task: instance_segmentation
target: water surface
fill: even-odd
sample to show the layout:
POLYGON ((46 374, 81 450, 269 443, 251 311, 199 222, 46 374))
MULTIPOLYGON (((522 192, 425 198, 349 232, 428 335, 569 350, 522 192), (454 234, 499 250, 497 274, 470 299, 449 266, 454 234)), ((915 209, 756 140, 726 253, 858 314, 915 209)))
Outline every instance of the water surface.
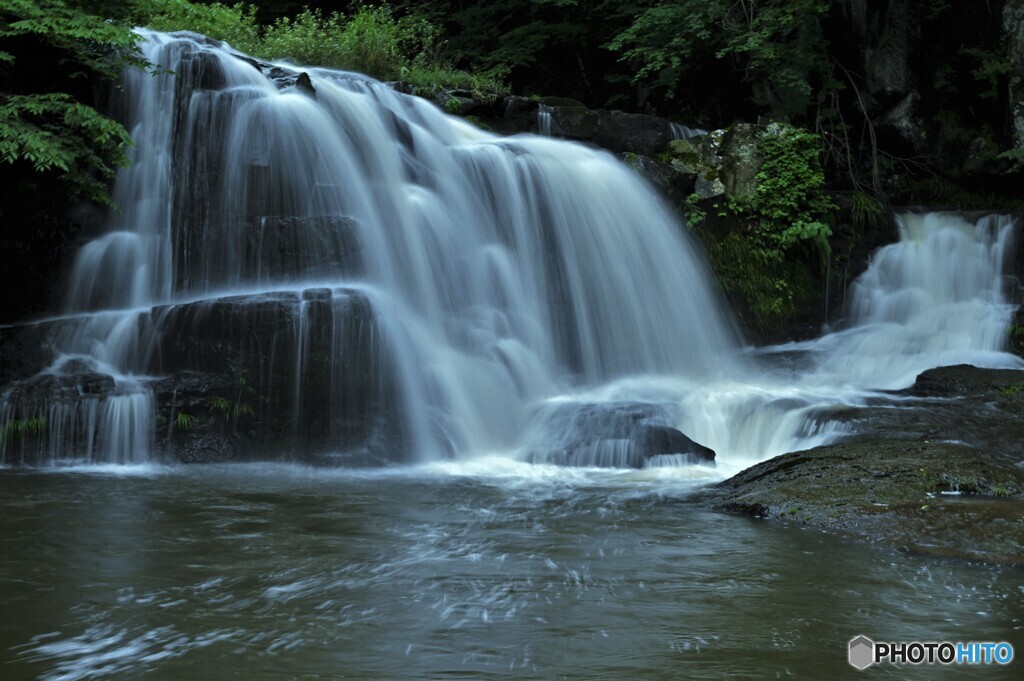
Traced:
MULTIPOLYGON (((845 659, 845 642, 860 632, 879 640, 1008 640, 1024 651, 1024 570, 909 556, 796 525, 789 527, 709 512, 693 492, 708 479, 688 470, 606 471, 568 469, 490 461, 358 473, 277 465, 206 467, 115 467, 42 472, 0 470, 0 656, 4 679, 482 679, 855 678, 845 659)), ((867 673, 891 678, 1017 678, 1020 662, 1010 668, 876 668, 867 673)))

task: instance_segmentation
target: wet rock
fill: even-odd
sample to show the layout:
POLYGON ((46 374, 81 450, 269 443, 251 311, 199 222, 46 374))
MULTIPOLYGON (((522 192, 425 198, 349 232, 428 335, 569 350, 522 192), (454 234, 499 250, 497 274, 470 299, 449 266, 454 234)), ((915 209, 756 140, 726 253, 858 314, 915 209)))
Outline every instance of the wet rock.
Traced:
POLYGON ((539 441, 543 444, 535 448, 528 458, 535 462, 569 466, 639 468, 666 461, 655 457, 678 457, 670 463, 713 463, 715 454, 712 450, 693 441, 669 423, 673 421, 670 409, 661 405, 627 402, 611 403, 566 403, 545 406, 538 416, 543 425, 539 441))
POLYGON ((464 90, 443 90, 436 95, 435 102, 444 110, 449 113, 460 115, 466 115, 480 109, 484 103, 471 92, 464 90))
POLYGON ((636 154, 652 156, 665 150, 670 140, 669 125, 665 119, 649 115, 633 114, 613 110, 598 112, 597 128, 591 140, 596 144, 614 152, 631 152, 636 154))
POLYGON ((695 186, 695 177, 681 174, 675 171, 671 165, 651 157, 627 152, 619 155, 620 160, 628 165, 658 190, 671 206, 681 206, 688 196, 694 192, 695 186))
POLYGON ((914 91, 907 94, 895 107, 882 117, 879 123, 880 127, 890 127, 913 149, 917 152, 923 154, 928 149, 928 142, 926 130, 923 122, 918 114, 918 109, 920 101, 920 95, 914 91))
POLYGON ((279 89, 294 88, 313 96, 317 94, 308 73, 263 62, 238 53, 233 53, 232 56, 252 66, 274 82, 279 89))
POLYGON ((12 381, 24 379, 34 375, 50 364, 55 359, 50 339, 53 325, 46 323, 0 326, 0 387, 12 381))
POLYGON ((152 337, 148 373, 170 375, 156 384, 159 445, 188 462, 280 458, 313 462, 326 456, 353 464, 378 464, 399 459, 403 452, 397 393, 389 349, 382 340, 370 302, 359 291, 323 288, 230 297, 157 308, 142 323, 152 337))
POLYGON ((558 97, 531 98, 523 97, 510 97, 505 100, 502 128, 509 132, 540 132, 538 121, 540 116, 545 117, 551 136, 591 143, 617 153, 628 153, 651 156, 664 152, 672 137, 671 126, 666 119, 642 114, 633 114, 615 110, 592 110, 576 100, 558 97))
POLYGON ((23 406, 34 405, 41 407, 57 403, 65 403, 88 397, 97 398, 108 396, 115 392, 116 386, 113 377, 105 374, 90 372, 88 373, 61 375, 43 374, 12 384, 4 395, 8 403, 16 403, 23 406))
POLYGON ((918 552, 1004 563, 1024 563, 1024 371, 981 369, 965 365, 925 371, 897 404, 882 400, 868 407, 830 415, 853 426, 854 433, 844 442, 777 457, 747 469, 716 487, 714 503, 723 510, 852 533, 876 542, 918 552))
POLYGON ((864 63, 869 92, 880 95, 901 95, 913 89, 913 77, 911 65, 911 53, 919 41, 920 29, 909 0, 892 0, 877 6, 870 6, 866 13, 867 19, 866 44, 864 52, 864 63))
POLYGON ((219 61, 213 53, 196 49, 189 46, 186 53, 182 55, 176 75, 179 95, 197 90, 218 90, 224 88, 227 82, 219 61))
POLYGON ((592 141, 599 131, 599 117, 598 113, 578 104, 551 105, 548 100, 542 100, 539 107, 539 113, 549 117, 550 125, 550 134, 555 137, 581 141, 592 141))
POLYGON ((772 126, 758 126, 740 123, 727 129, 713 131, 705 135, 687 140, 675 140, 670 143, 672 154, 672 167, 685 178, 689 178, 694 182, 696 195, 702 200, 727 195, 740 199, 752 196, 756 188, 756 177, 764 160, 758 144, 758 135, 771 130, 772 126))
POLYGON ((995 399, 1001 397, 1011 397, 1024 387, 1024 371, 1008 369, 980 369, 972 365, 964 364, 930 369, 920 374, 917 378, 914 385, 905 392, 911 395, 922 397, 955 397, 960 396, 976 401, 980 399, 995 399))
POLYGON ((537 115, 540 105, 539 99, 519 96, 513 96, 505 99, 505 107, 503 116, 504 122, 511 132, 537 132, 537 115))
POLYGON ((647 461, 656 456, 667 456, 682 455, 691 463, 706 463, 713 462, 715 458, 715 453, 712 449, 695 442, 680 431, 672 427, 654 424, 647 424, 639 427, 635 432, 634 436, 639 449, 647 461))

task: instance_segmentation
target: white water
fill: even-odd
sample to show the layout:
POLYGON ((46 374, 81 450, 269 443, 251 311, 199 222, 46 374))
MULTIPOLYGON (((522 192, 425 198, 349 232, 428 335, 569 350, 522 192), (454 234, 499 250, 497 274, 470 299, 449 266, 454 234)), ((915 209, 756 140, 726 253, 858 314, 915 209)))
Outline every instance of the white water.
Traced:
POLYGON ((694 128, 678 123, 669 123, 669 132, 671 140, 685 140, 705 135, 709 131, 699 128, 694 128))
MULTIPOLYGON (((145 57, 175 74, 125 73, 127 123, 136 142, 133 166, 120 173, 113 193, 122 211, 112 216, 106 233, 81 249, 72 271, 63 318, 51 340, 60 356, 51 374, 81 373, 82 364, 116 379, 113 395, 40 405, 7 392, 0 402, 0 423, 44 417, 50 458, 122 463, 151 459, 156 423, 148 367, 162 329, 185 302, 210 301, 187 309, 196 332, 211 324, 220 297, 245 294, 248 301, 291 300, 308 288, 325 288, 337 315, 353 290, 373 304, 374 354, 383 356, 397 386, 408 461, 494 456, 544 458, 561 436, 549 415, 610 405, 653 405, 652 424, 674 426, 718 452, 723 473, 771 455, 828 442, 844 432, 816 415, 838 404, 859 404, 873 389, 903 387, 923 368, 967 361, 988 366, 1020 366, 1001 351, 1011 310, 1002 296, 1001 263, 1012 232, 1008 219, 990 218, 973 225, 948 214, 906 218, 902 243, 881 252, 857 287, 853 329, 796 347, 816 358, 805 371, 766 374, 743 357, 728 313, 713 289, 708 269, 677 221, 649 187, 609 154, 541 136, 498 137, 483 132, 418 98, 406 96, 359 75, 319 69, 309 70, 316 96, 298 87, 282 88, 225 48, 191 38, 144 32, 145 57)), ((304 295, 293 327, 295 431, 306 408, 301 379, 316 359, 309 347, 316 326, 304 295)), ((331 405, 346 389, 343 338, 336 318, 329 369, 331 405)), ((631 449, 626 442, 606 440, 592 447, 589 464, 622 464, 631 449)), ((680 463, 671 453, 651 465, 680 463)))

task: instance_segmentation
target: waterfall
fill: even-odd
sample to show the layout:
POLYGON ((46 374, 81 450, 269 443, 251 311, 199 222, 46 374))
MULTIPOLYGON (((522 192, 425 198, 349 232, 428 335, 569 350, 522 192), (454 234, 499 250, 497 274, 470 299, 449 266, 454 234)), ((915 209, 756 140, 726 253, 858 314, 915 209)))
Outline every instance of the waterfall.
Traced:
POLYGON ((549 107, 543 105, 539 105, 537 113, 537 121, 538 133, 543 136, 548 137, 552 137, 552 113, 549 107))
MULTIPOLYGON (((321 450, 361 450, 384 460, 417 460, 515 448, 539 400, 632 374, 711 376, 734 367, 737 338, 711 284, 708 270, 676 220, 646 185, 608 153, 537 136, 499 137, 483 132, 429 104, 354 73, 261 64, 202 36, 141 31, 143 52, 157 72, 125 71, 120 110, 135 142, 132 166, 119 173, 112 193, 121 211, 111 213, 105 232, 81 248, 71 270, 62 316, 45 322, 53 354, 51 389, 41 387, 38 376, 4 391, 0 415, 7 422, 45 422, 45 460, 62 458, 122 462, 145 460, 155 453, 157 434, 182 432, 211 410, 226 414, 223 438, 238 437, 239 420, 287 454, 301 456, 315 435, 321 450), (216 397, 182 402, 194 375, 202 374, 216 397)), ((7 445, 7 460, 20 455, 7 445)))
MULTIPOLYGON (((1014 307, 1005 299, 1002 267, 1014 232, 1011 218, 993 215, 974 222, 952 214, 903 215, 900 241, 879 251, 855 286, 849 329, 781 350, 802 356, 797 368, 760 366, 742 353, 731 319, 691 238, 649 186, 607 152, 542 136, 499 137, 482 131, 430 104, 355 73, 260 63, 202 36, 141 31, 143 55, 158 67, 153 74, 128 69, 116 106, 137 145, 112 190, 117 203, 104 232, 78 250, 59 315, 28 326, 46 339, 49 360, 36 374, 20 376, 0 392, 0 462, 141 462, 170 452, 184 460, 278 457, 345 464, 417 462, 495 453, 530 461, 589 466, 660 466, 725 461, 727 467, 832 441, 846 431, 826 416, 836 406, 861 404, 874 390, 907 387, 921 370, 948 363, 1021 368, 1021 361, 1002 352, 1014 307)), ((676 125, 674 138, 700 133, 676 125)))
POLYGON ((910 386, 919 372, 938 366, 965 363, 994 368, 1018 368, 1021 361, 1006 353, 1008 333, 1016 307, 1007 297, 1004 267, 1013 246, 1015 218, 1008 215, 989 215, 973 220, 951 213, 908 214, 898 216, 900 241, 882 248, 873 256, 865 273, 853 284, 849 329, 823 338, 812 346, 820 359, 815 373, 824 381, 839 381, 883 389, 898 389, 910 386))
POLYGON ((707 134, 707 130, 699 128, 693 128, 683 124, 670 122, 668 125, 670 139, 675 140, 686 140, 702 136, 707 134))

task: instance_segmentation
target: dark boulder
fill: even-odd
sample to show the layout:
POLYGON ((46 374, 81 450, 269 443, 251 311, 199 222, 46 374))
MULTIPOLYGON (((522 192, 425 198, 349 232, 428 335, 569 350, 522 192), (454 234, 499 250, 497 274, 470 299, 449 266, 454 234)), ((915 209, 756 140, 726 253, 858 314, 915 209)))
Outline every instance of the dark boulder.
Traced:
POLYGON ((307 461, 340 456, 347 464, 393 462, 403 452, 398 399, 390 351, 378 327, 370 301, 360 292, 347 289, 311 289, 222 298, 157 308, 142 322, 143 332, 151 337, 145 371, 169 376, 154 385, 158 414, 158 444, 187 462, 281 458, 307 461))
POLYGON ((278 89, 295 88, 312 96, 317 94, 308 73, 267 63, 238 53, 233 53, 234 57, 252 66, 275 83, 278 89))
POLYGON ((580 141, 592 141, 599 131, 599 116, 597 112, 592 111, 581 105, 551 105, 542 101, 538 109, 538 116, 546 116, 548 131, 551 136, 580 141))
POLYGON ((694 442, 670 424, 673 420, 671 410, 661 405, 629 402, 608 403, 557 403, 544 406, 538 415, 542 426, 538 433, 538 444, 527 458, 533 462, 571 466, 637 468, 659 463, 654 457, 680 457, 671 463, 712 463, 716 454, 710 449, 694 442))
POLYGON ((997 393, 1018 393, 1024 385, 1024 371, 1011 369, 983 369, 970 365, 963 364, 929 369, 918 375, 914 385, 904 392, 917 397, 950 397, 968 395, 975 397, 987 396, 992 398, 997 393))
POLYGON ((614 110, 608 111, 598 111, 598 120, 597 129, 592 139, 595 144, 615 152, 631 152, 637 154, 652 156, 664 151, 670 140, 670 126, 664 118, 640 114, 632 114, 614 110))
POLYGON ((634 437, 639 449, 647 460, 655 456, 662 456, 683 455, 690 463, 712 462, 715 458, 715 453, 712 449, 695 442, 680 431, 669 426, 653 424, 647 424, 639 427, 634 433, 634 437))

